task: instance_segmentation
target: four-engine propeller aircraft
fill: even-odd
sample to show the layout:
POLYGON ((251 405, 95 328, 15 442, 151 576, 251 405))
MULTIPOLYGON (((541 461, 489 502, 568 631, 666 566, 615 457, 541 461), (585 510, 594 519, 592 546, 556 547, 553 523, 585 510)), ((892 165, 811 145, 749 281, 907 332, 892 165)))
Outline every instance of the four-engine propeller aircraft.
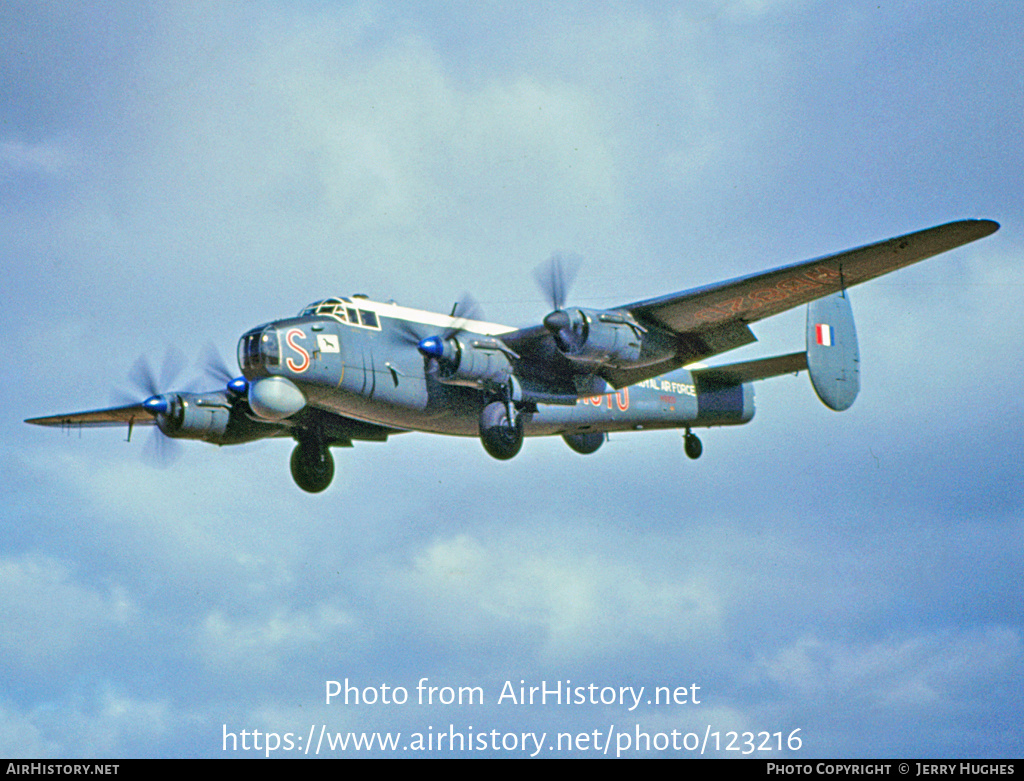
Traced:
POLYGON ((392 434, 408 431, 479 437, 487 453, 500 460, 517 455, 524 436, 560 435, 578 454, 594 453, 613 431, 685 428, 685 453, 697 459, 703 446, 691 429, 747 423, 754 414, 752 381, 807 370, 818 397, 832 410, 845 410, 859 391, 859 355, 847 288, 994 233, 999 224, 988 220, 962 220, 833 255, 723 282, 603 310, 565 306, 569 272, 554 258, 540 276, 554 307, 539 325, 518 329, 482 321, 458 304, 447 316, 354 296, 321 300, 303 309, 297 317, 277 320, 247 331, 238 342, 239 378, 221 369, 224 386, 208 393, 159 392, 148 372, 149 397, 139 403, 102 410, 30 419, 26 422, 50 426, 129 425, 155 424, 166 437, 203 440, 218 445, 238 444, 268 437, 292 436, 297 442, 290 461, 294 481, 306 492, 324 491, 334 475, 330 446, 349 446, 356 440, 384 441, 392 434), (680 368, 756 341, 749 324, 807 302, 806 351, 709 368, 680 368))

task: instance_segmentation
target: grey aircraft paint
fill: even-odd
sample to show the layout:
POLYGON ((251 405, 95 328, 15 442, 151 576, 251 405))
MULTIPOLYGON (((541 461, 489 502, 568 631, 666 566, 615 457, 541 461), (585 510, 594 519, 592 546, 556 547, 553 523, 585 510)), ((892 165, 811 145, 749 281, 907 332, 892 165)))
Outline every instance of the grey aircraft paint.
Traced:
POLYGON ((813 386, 820 400, 832 410, 841 411, 848 409, 853 403, 860 389, 859 372, 860 361, 855 326, 848 293, 844 292, 813 301, 808 305, 806 335, 808 372, 813 386))

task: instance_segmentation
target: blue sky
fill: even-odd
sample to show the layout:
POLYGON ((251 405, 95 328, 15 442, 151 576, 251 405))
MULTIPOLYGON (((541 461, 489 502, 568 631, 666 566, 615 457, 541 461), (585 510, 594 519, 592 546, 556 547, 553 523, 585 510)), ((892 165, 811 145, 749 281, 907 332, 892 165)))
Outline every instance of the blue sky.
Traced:
MULTIPOLYGON (((476 4, 266 2, 250 3, 6 4, 0 12, 0 230, 8 393, 0 452, 4 531, 0 551, 0 754, 30 756, 220 756, 223 729, 285 732, 457 729, 591 733, 596 730, 801 732, 800 756, 1021 756, 1024 644, 1022 607, 1021 328, 1022 11, 1007 2, 913 3, 738 2, 531 4, 526 12, 476 4), (336 452, 337 479, 323 495, 304 495, 291 482, 285 441, 222 449, 191 442, 166 470, 146 461, 146 435, 99 429, 71 435, 24 425, 23 418, 108 405, 141 354, 158 366, 170 344, 194 357, 211 341, 228 357, 242 332, 328 295, 359 293, 443 312, 468 289, 491 320, 525 326, 547 312, 531 270, 557 250, 584 257, 572 302, 606 307, 737 276, 968 216, 999 220, 995 236, 851 291, 862 355, 862 393, 851 411, 835 415, 817 401, 805 375, 758 384, 756 418, 747 427, 707 431, 701 461, 687 461, 678 432, 617 435, 594 456, 578 457, 559 440, 529 440, 513 462, 495 463, 476 441, 412 434, 336 452), (701 686, 699 706, 511 706, 495 702, 505 682, 569 681, 577 686, 701 686), (488 701, 470 706, 325 706, 325 680, 414 688, 423 676, 438 686, 480 686, 488 701)), ((803 338, 802 309, 757 325, 758 343, 735 353, 736 359, 798 350, 803 338)))

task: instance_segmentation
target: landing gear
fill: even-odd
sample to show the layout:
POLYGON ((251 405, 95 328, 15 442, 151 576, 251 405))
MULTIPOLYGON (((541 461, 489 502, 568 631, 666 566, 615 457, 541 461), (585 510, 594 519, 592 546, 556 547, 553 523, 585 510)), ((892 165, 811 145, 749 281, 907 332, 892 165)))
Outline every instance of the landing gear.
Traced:
POLYGON ((523 437, 523 420, 511 404, 501 401, 493 401, 484 407, 479 420, 479 431, 482 444, 489 455, 500 460, 508 460, 515 456, 521 449, 523 437))
POLYGON ((310 493, 318 493, 326 489, 332 481, 334 470, 334 463, 333 458, 327 446, 320 443, 307 441, 299 443, 293 451, 290 462, 291 473, 296 484, 303 490, 310 493))
POLYGON ((591 454, 597 451, 605 441, 606 435, 602 432, 587 432, 589 433, 567 434, 563 435, 563 438, 570 448, 577 453, 585 455, 591 454))
POLYGON ((697 459, 702 455, 703 449, 701 441, 698 437, 687 430, 684 439, 684 449, 687 456, 691 459, 697 459))

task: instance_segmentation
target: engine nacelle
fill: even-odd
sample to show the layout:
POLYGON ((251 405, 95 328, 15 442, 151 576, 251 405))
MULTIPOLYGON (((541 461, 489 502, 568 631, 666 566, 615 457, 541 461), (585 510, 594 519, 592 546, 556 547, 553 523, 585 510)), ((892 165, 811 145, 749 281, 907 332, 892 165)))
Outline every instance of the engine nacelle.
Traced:
POLYGON ((597 367, 607 366, 616 368, 634 365, 640 361, 643 329, 629 314, 615 311, 574 308, 554 311, 545 318, 544 324, 552 332, 557 346, 564 356, 576 363, 597 367))
POLYGON ((231 402, 226 393, 215 392, 207 394, 183 393, 168 394, 160 398, 167 402, 165 411, 156 415, 156 422, 161 431, 168 437, 200 440, 218 444, 225 444, 225 438, 231 414, 231 402))
POLYGON ((437 365, 436 378, 443 383, 478 388, 491 388, 507 386, 514 372, 509 358, 515 354, 495 338, 475 338, 463 335, 444 339, 437 337, 429 337, 420 342, 420 351, 425 355, 436 359, 437 365))

